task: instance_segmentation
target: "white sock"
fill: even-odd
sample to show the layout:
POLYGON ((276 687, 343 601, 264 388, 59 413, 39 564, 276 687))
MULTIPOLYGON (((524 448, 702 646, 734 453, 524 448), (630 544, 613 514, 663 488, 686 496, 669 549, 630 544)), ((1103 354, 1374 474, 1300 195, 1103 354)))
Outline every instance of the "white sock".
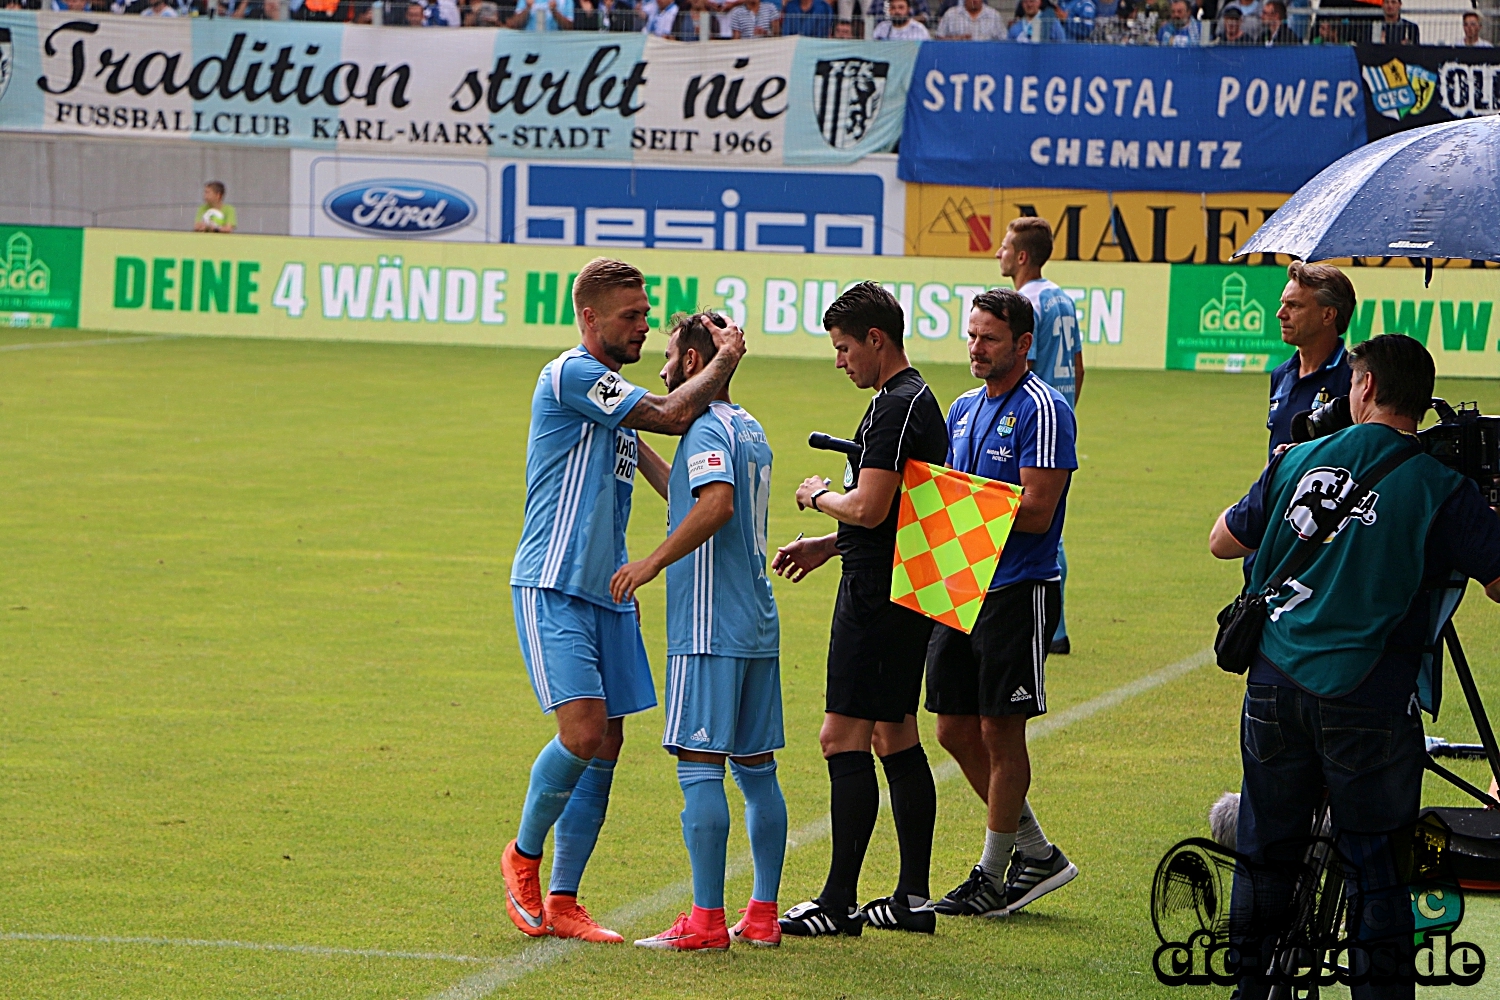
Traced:
POLYGON ((1051 855, 1052 846, 1046 837, 1035 816, 1028 801, 1024 801, 1016 838, 1016 846, 1025 857, 1037 860, 1044 860, 1051 855))
POLYGON ((984 849, 978 866, 992 882, 999 883, 1003 881, 1015 846, 1017 836, 1015 832, 1003 833, 987 829, 984 849))

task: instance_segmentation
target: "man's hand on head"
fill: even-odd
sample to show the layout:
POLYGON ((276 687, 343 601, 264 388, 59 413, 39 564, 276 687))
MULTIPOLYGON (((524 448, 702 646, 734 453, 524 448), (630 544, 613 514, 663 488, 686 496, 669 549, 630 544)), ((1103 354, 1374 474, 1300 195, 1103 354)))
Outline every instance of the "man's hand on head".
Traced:
POLYGON ((728 353, 736 365, 746 352, 746 345, 743 331, 731 321, 726 319, 723 326, 709 325, 715 345, 719 353, 728 353))

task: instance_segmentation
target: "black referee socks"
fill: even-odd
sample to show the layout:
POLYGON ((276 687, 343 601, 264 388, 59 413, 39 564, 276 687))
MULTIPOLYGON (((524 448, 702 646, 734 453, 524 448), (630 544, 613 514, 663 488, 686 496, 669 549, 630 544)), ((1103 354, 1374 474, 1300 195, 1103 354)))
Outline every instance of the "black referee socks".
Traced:
POLYGON ((881 758, 887 781, 900 852, 900 877, 896 892, 897 898, 914 897, 924 901, 930 898, 929 875, 937 805, 934 779, 923 746, 919 743, 909 748, 881 758))
MULTIPOLYGON (((866 850, 878 816, 879 796, 873 754, 868 751, 847 751, 826 758, 831 784, 831 827, 832 853, 829 875, 818 901, 827 909, 842 915, 857 904, 858 881, 866 850)), ((929 824, 928 841, 929 856, 931 829, 929 824)))

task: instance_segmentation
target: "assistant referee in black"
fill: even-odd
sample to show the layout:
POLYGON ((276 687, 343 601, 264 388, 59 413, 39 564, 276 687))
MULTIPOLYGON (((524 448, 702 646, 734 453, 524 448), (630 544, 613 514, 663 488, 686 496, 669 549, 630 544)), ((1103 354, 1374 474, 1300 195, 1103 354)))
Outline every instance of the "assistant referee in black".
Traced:
POLYGON ((930 900, 929 875, 937 793, 915 720, 932 620, 891 602, 890 591, 903 464, 908 457, 940 464, 947 455, 948 439, 943 413, 933 393, 903 352, 904 315, 898 301, 877 283, 865 281, 850 288, 829 307, 822 319, 836 353, 836 363, 859 388, 877 390, 854 436, 862 451, 846 465, 842 492, 831 490, 820 477, 807 478, 797 490, 798 503, 840 521, 836 534, 797 540, 779 548, 771 568, 794 583, 837 554, 843 567, 831 628, 824 723, 819 737, 831 780, 832 857, 828 877, 820 897, 791 908, 780 921, 784 933, 800 936, 859 935, 864 926, 932 933, 936 920, 930 900), (879 796, 872 751, 882 757, 900 849, 900 879, 893 895, 857 907, 856 892, 864 856, 877 819, 879 796))

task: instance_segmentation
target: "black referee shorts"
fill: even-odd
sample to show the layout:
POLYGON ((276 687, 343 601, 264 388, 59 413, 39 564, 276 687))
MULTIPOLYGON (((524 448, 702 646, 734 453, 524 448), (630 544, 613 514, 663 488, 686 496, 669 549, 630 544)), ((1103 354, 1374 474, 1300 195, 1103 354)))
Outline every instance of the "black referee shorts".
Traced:
POLYGON ((846 572, 841 578, 831 627, 825 707, 827 712, 876 721, 899 723, 918 710, 927 647, 933 628, 933 620, 890 601, 890 569, 885 572, 846 572))
POLYGON ((1061 586, 1059 581, 1025 581, 988 593, 971 634, 940 624, 934 627, 927 653, 927 710, 936 714, 997 716, 1014 715, 1036 716, 1046 712, 1044 662, 1061 615, 1061 586))

